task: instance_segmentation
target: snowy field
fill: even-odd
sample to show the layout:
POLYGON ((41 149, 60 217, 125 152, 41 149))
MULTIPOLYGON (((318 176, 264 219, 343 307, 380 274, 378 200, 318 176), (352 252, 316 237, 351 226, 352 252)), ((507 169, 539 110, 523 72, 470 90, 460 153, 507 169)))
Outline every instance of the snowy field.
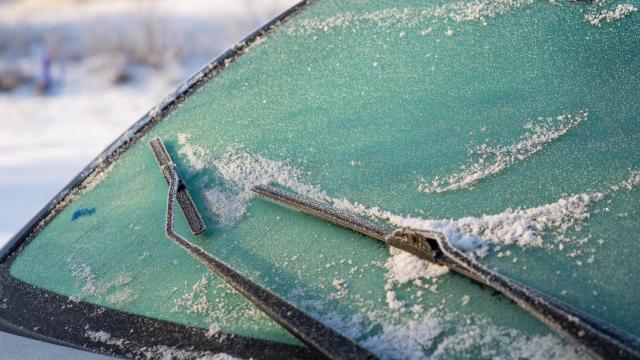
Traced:
POLYGON ((7 241, 86 165, 130 125, 197 69, 271 18, 294 4, 297 0, 185 0, 181 1, 109 0, 78 1, 68 0, 36 0, 0 1, 0 202, 0 246, 7 241))

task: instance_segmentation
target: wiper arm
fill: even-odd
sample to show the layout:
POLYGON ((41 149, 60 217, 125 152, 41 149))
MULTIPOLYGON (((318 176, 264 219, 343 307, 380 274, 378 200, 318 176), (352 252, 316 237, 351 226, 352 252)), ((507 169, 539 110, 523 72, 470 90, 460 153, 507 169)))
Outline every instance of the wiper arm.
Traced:
MULTIPOLYGON (((169 184, 165 230, 167 235, 171 240, 209 268, 213 272, 255 305, 266 314, 289 332, 311 348, 330 359, 377 359, 374 355, 334 330, 309 315, 275 294, 244 276, 203 249, 191 243, 176 233, 174 229, 175 207, 176 200, 179 199, 180 183, 189 195, 180 179, 176 168, 160 139, 156 138, 150 142, 163 173, 169 184)), ((194 205, 192 209, 201 218, 194 205)))
MULTIPOLYGON (((206 231, 206 227, 199 212, 196 207, 183 181, 178 176, 177 183, 177 189, 176 198, 181 209, 187 221, 189 228, 193 235, 198 235, 206 231)), ((157 138, 149 142, 157 162, 161 168, 168 166, 173 164, 172 160, 161 140, 157 138)), ((163 171, 164 178, 169 185, 170 182, 170 173, 163 171)))
POLYGON ((514 301, 521 307, 560 335, 582 347, 597 358, 639 359, 640 339, 599 319, 550 296, 511 279, 487 268, 451 245, 443 234, 433 231, 425 231, 407 228, 389 230, 385 227, 363 219, 348 212, 337 209, 315 200, 268 185, 258 185, 251 188, 254 192, 270 200, 287 205, 295 209, 381 241, 389 245, 406 251, 431 262, 446 266, 456 272, 497 290, 514 301))

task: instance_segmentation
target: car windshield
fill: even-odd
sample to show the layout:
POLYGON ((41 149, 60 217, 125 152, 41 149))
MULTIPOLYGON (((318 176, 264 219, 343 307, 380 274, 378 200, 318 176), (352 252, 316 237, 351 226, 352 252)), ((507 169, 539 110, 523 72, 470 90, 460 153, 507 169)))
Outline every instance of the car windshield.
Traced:
POLYGON ((275 354, 306 357, 302 343, 165 237, 167 185, 147 143, 161 137, 206 224, 207 232, 193 237, 182 214, 176 217, 176 231, 253 280, 383 358, 510 356, 515 358, 583 355, 504 297, 437 266, 355 234, 256 197, 250 187, 268 182, 390 227, 409 226, 440 231, 457 247, 482 263, 634 334, 640 334, 640 287, 633 284, 640 246, 636 238, 640 228, 640 109, 637 96, 640 91, 640 19, 634 9, 638 1, 544 2, 524 0, 349 2, 327 0, 310 3, 270 31, 240 45, 240 52, 197 75, 184 93, 150 113, 98 167, 42 217, 1 265, 0 318, 55 340, 64 314, 72 311, 74 337, 61 340, 121 354, 148 348, 203 354, 211 349, 241 357, 263 356, 246 343, 275 354))

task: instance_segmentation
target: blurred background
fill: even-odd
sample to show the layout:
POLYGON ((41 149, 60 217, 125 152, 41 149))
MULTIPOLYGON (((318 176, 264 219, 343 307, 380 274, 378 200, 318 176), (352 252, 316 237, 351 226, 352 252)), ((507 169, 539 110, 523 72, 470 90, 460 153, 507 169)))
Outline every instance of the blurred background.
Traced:
POLYGON ((295 4, 296 0, 40 0, 0 0, 0 246, 6 242, 85 166, 111 142, 153 106, 196 70, 270 19, 295 4))

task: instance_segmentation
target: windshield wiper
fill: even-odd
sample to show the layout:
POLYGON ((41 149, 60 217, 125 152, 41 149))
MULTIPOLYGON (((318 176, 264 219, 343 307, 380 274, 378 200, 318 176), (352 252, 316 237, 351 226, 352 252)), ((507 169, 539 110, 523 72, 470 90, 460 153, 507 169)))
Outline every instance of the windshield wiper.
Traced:
MULTIPOLYGON (((198 235, 206 231, 206 227, 199 212, 196 207, 183 181, 178 176, 177 185, 176 199, 187 221, 189 228, 193 235, 198 235)), ((157 138, 149 142, 157 162, 161 168, 173 164, 172 160, 161 140, 157 138)), ((163 173, 164 177, 168 185, 170 182, 170 174, 164 170, 163 173)))
MULTIPOLYGON (((175 165, 171 159, 160 139, 156 138, 149 143, 169 185, 165 230, 167 235, 171 240, 209 268, 213 272, 302 342, 326 357, 330 359, 377 359, 374 355, 341 334, 317 320, 280 297, 241 274, 203 249, 191 243, 176 233, 174 229, 175 207, 176 199, 180 204, 180 189, 182 188, 186 197, 190 200, 188 209, 196 214, 198 219, 202 220, 184 184, 180 179, 175 165)), ((187 220, 190 215, 182 208, 187 220)))
POLYGON ((390 230, 385 227, 363 219, 348 212, 337 209, 315 200, 268 185, 258 185, 251 188, 254 192, 275 202, 287 205, 302 212, 322 219, 383 242, 389 245, 406 251, 431 262, 445 266, 458 273, 499 291, 560 335, 572 341, 597 358, 618 359, 639 359, 640 339, 599 319, 550 296, 511 279, 487 268, 451 245, 442 233, 405 228, 390 230))

